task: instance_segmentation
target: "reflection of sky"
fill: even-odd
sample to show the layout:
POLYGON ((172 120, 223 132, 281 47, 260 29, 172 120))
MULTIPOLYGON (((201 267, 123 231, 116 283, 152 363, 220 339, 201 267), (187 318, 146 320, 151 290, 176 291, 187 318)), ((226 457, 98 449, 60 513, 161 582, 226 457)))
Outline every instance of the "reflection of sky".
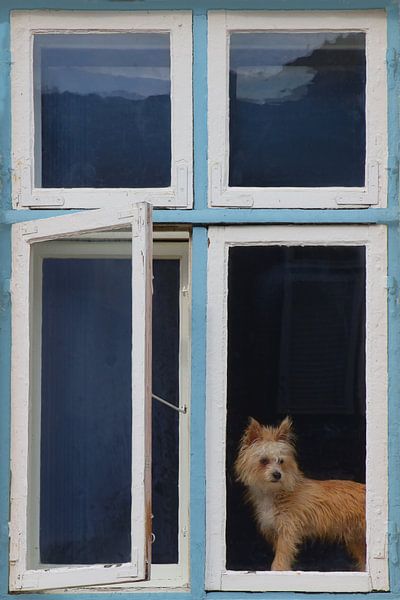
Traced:
POLYGON ((36 64, 41 61, 41 79, 40 86, 43 91, 67 92, 84 95, 93 93, 104 96, 116 95, 136 99, 157 95, 170 94, 170 64, 169 34, 139 34, 98 34, 85 36, 74 34, 40 35, 35 38, 35 54, 36 64))
POLYGON ((236 73, 236 95, 237 99, 260 104, 268 102, 296 101, 305 95, 317 72, 312 66, 312 60, 308 66, 301 65, 293 66, 289 64, 297 59, 311 56, 314 51, 324 46, 327 51, 365 49, 365 35, 360 33, 351 33, 345 34, 334 32, 304 33, 264 33, 233 33, 230 37, 230 70, 236 73))
POLYGON ((297 101, 306 94, 308 85, 312 82, 316 74, 315 70, 309 67, 300 66, 302 67, 266 67, 263 69, 259 67, 252 67, 248 68, 240 67, 237 71, 236 93, 238 99, 259 104, 263 104, 268 101, 297 101))
POLYGON ((55 89, 61 93, 66 91, 82 95, 94 93, 105 96, 117 94, 121 96, 135 98, 169 94, 170 87, 168 67, 78 67, 50 67, 44 70, 42 77, 42 86, 44 91, 51 91, 55 89))

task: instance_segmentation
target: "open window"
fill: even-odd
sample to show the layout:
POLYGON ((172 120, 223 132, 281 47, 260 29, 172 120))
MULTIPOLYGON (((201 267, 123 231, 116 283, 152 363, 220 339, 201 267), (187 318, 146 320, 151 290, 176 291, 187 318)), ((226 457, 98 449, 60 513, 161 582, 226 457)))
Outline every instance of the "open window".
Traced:
POLYGON ((211 11, 209 16, 209 181, 211 206, 291 208, 333 208, 376 205, 386 206, 386 158, 387 154, 386 93, 386 20, 384 11, 330 12, 265 11, 261 12, 211 11))
POLYGON ((11 18, 12 38, 12 58, 14 206, 19 207, 91 208, 113 206, 144 198, 156 206, 188 208, 192 206, 192 127, 191 70, 192 61, 191 14, 183 11, 143 13, 56 11, 58 12, 14 11, 11 18))
MULTIPOLYGON (((387 514, 386 229, 380 226, 247 226, 210 229, 208 296, 207 501, 207 590, 265 591, 358 592, 388 589, 387 540, 387 514), (287 415, 293 420, 296 436, 297 463, 308 479, 354 481, 359 492, 366 483, 366 502, 362 501, 361 514, 366 510, 366 532, 362 535, 366 550, 366 567, 360 571, 339 534, 335 540, 310 538, 306 524, 299 551, 289 570, 270 570, 276 549, 267 535, 276 517, 266 509, 245 501, 251 497, 251 484, 258 490, 258 478, 246 486, 239 482, 235 466, 242 438, 251 416, 264 425, 277 426, 287 415), (257 509, 272 520, 264 526, 267 534, 261 535, 262 527, 257 527, 257 509)), ((288 463, 279 474, 283 486, 292 466, 288 463)), ((250 476, 266 477, 258 464, 250 476)))
POLYGON ((151 209, 149 203, 133 204, 122 212, 101 210, 22 223, 13 226, 13 248, 12 299, 13 303, 12 412, 10 589, 24 591, 105 584, 148 579, 150 566, 151 520, 151 280, 152 268, 151 209), (105 248, 95 257, 68 254, 57 257, 45 254, 46 245, 102 232, 115 232, 122 229, 128 232, 124 253, 128 260, 118 261, 122 249, 105 248))

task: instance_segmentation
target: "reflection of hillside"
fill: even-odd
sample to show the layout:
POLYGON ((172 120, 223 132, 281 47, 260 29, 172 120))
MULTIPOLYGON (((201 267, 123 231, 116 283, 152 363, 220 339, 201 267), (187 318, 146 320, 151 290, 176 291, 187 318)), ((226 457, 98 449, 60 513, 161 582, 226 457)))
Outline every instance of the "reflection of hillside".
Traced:
MULTIPOLYGON (((347 40, 343 39, 343 47, 337 47, 341 40, 340 39, 333 42, 327 41, 319 48, 313 50, 311 54, 299 57, 294 60, 287 63, 287 65, 296 66, 311 66, 314 68, 331 66, 337 70, 344 67, 348 69, 355 68, 361 68, 365 67, 365 51, 363 47, 353 47, 344 45, 347 40)), ((364 34, 355 34, 360 36, 364 37, 364 34)))
POLYGON ((287 82, 280 74, 284 87, 279 89, 271 76, 270 98, 268 92, 268 78, 262 82, 263 101, 246 100, 243 85, 239 86, 236 79, 241 76, 232 70, 230 74, 230 185, 235 186, 362 186, 364 182, 365 138, 365 59, 363 50, 330 50, 328 42, 325 46, 313 51, 309 56, 301 57, 287 63, 287 82), (313 69, 315 73, 307 86, 296 87, 296 67, 313 69), (236 96, 238 87, 240 87, 240 99, 236 96))
POLYGON ((42 94, 42 157, 43 187, 167 187, 170 183, 171 157, 171 109, 169 95, 153 96, 143 99, 130 99, 114 95, 107 97, 94 94, 82 95, 67 92, 53 93, 42 94))

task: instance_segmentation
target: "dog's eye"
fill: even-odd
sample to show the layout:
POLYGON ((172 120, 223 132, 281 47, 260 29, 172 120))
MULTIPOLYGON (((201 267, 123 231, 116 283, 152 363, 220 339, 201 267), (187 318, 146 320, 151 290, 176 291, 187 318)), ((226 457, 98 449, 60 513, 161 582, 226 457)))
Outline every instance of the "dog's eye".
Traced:
POLYGON ((283 464, 284 462, 284 461, 282 458, 278 460, 278 464, 283 464))
POLYGON ((260 459, 260 464, 264 466, 268 464, 269 464, 269 459, 266 457, 264 457, 260 459))

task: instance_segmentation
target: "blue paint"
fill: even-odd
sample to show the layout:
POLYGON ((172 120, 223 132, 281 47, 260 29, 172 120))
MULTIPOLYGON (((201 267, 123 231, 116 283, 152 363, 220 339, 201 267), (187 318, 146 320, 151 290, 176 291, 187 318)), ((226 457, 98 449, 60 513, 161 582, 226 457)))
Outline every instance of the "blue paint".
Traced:
POLYGON ((399 265, 400 248, 399 229, 398 224, 392 224, 388 229, 388 286, 389 290, 388 301, 388 313, 389 317, 388 340, 389 400, 388 412, 389 440, 388 448, 389 454, 389 549, 390 587, 395 592, 400 592, 400 530, 399 525, 400 503, 400 490, 398 484, 398 475, 400 471, 400 455, 399 451, 400 445, 400 382, 398 365, 400 360, 400 330, 399 307, 400 263, 399 265))
POLYGON ((388 80, 388 146, 389 150, 388 163, 388 207, 393 208, 397 210, 398 206, 399 164, 399 125, 398 100, 400 88, 399 75, 400 45, 398 17, 398 6, 390 6, 387 10, 387 32, 388 54, 387 58, 388 66, 387 76, 388 80))
MULTIPOLYGON (((133 1, 89 0, 3 0, 0 10, 0 202, 0 250, 0 540, 0 598, 7 598, 8 530, 10 394, 10 362, 11 328, 9 295, 7 291, 11 260, 10 223, 71 213, 63 210, 11 211, 10 166, 11 131, 9 69, 10 64, 8 15, 10 9, 44 9, 119 10, 123 11, 193 9, 193 39, 195 54, 193 69, 194 111, 194 210, 154 210, 155 224, 193 224, 192 269, 192 381, 190 511, 191 591, 154 593, 135 593, 134 597, 143 600, 164 600, 177 597, 183 600, 199 600, 204 597, 205 527, 205 401, 207 224, 306 223, 383 223, 389 226, 389 402, 389 499, 390 529, 389 544, 391 593, 384 595, 391 600, 399 598, 400 590, 400 495, 399 475, 400 471, 400 321, 399 300, 400 278, 400 241, 398 195, 399 124, 398 113, 398 99, 400 94, 398 53, 400 46, 398 0, 139 0, 133 1), (387 8, 388 18, 388 93, 389 156, 387 209, 292 210, 207 209, 207 98, 206 89, 207 67, 207 9, 224 9, 236 10, 251 9, 290 10, 354 10, 387 8)), ((206 595, 212 600, 241 600, 245 598, 260 600, 272 596, 260 593, 211 592, 206 595)), ((109 598, 113 594, 81 593, 67 594, 70 600, 97 600, 109 598)), ((295 600, 300 594, 282 592, 272 594, 277 599, 295 600)), ((27 600, 43 599, 41 594, 23 594, 27 600)), ((313 594, 313 600, 327 600, 327 594, 313 594)), ((132 593, 122 593, 117 596, 123 600, 132 599, 132 593)), ((349 600, 349 594, 334 594, 337 599, 349 600)), ((48 600, 59 600, 60 594, 47 594, 48 600)), ((380 600, 383 594, 368 594, 371 600, 380 600)), ((351 594, 353 600, 360 595, 351 594)))
POLYGON ((11 5, 12 10, 23 9, 49 9, 110 10, 137 11, 150 9, 155 10, 182 10, 199 8, 213 10, 223 9, 240 10, 322 10, 346 10, 379 9, 396 4, 396 0, 305 0, 301 2, 297 0, 201 0, 81 0, 71 0, 67 2, 63 0, 14 0, 11 5))
POLYGON ((201 598, 204 587, 205 535, 205 412, 206 387, 205 383, 206 365, 206 312, 207 290, 207 259, 208 237, 206 228, 195 228, 193 232, 192 245, 192 344, 191 348, 192 358, 191 391, 191 466, 190 489, 191 494, 190 509, 190 561, 191 583, 194 598, 201 598))
MULTIPOLYGON (((388 316, 389 320, 388 333, 388 393, 389 441, 388 445, 389 459, 389 560, 390 587, 393 592, 400 593, 400 529, 399 525, 400 513, 400 490, 397 484, 400 467, 400 455, 399 451, 400 443, 400 380, 398 367, 400 358, 400 324, 399 313, 400 253, 399 222, 394 221, 388 229, 388 316)), ((398 200, 399 196, 399 123, 398 100, 400 91, 399 70, 399 54, 400 44, 398 7, 392 6, 388 8, 388 62, 388 145, 389 149, 388 180, 388 206, 394 208, 399 216, 398 200)))
MULTIPOLYGON (((399 216, 396 208, 388 209, 323 210, 279 209, 236 209, 208 208, 196 210, 153 210, 153 221, 158 224, 169 223, 201 225, 259 223, 263 224, 274 223, 387 223, 395 222, 399 216)), ((77 211, 53 210, 20 210, 16 211, 3 211, 3 223, 9 224, 26 221, 69 214, 77 211)), ((201 186, 205 188, 204 181, 201 186)))

